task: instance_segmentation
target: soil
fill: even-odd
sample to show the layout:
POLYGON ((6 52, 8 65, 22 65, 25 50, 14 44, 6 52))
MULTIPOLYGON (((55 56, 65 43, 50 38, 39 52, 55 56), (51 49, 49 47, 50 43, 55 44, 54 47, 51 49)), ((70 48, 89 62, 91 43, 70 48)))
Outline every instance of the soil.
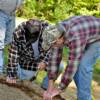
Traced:
POLYGON ((0 84, 0 100, 33 100, 23 92, 20 90, 16 88, 12 88, 6 85, 2 84, 0 84))
MULTIPOLYGON (((43 91, 37 84, 31 85, 34 86, 34 89, 31 91, 27 89, 25 90, 24 88, 22 89, 15 88, 7 85, 5 84, 0 83, 0 100, 43 100, 42 95, 43 91)), ((54 100, 77 100, 76 92, 76 88, 74 84, 73 83, 61 94, 62 98, 60 97, 57 98, 59 99, 55 98, 54 100), (63 98, 65 99, 62 99, 63 98)), ((93 87, 92 92, 93 90, 93 96, 94 100, 100 100, 100 85, 96 83, 93 85, 93 87)))

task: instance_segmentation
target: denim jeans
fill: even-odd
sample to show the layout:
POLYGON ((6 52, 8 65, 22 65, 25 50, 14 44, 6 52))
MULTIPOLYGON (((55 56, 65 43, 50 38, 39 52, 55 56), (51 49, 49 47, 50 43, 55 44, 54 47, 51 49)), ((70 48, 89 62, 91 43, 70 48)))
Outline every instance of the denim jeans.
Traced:
POLYGON ((89 46, 85 52, 81 60, 77 71, 74 77, 74 80, 76 84, 77 88, 77 94, 78 100, 92 100, 91 91, 91 84, 93 71, 93 67, 96 62, 97 59, 100 59, 100 42, 96 42, 90 45, 89 46))
POLYGON ((18 69, 17 74, 19 79, 22 80, 30 80, 34 75, 35 77, 36 71, 32 71, 26 70, 20 67, 20 65, 18 65, 18 69))
POLYGON ((12 41, 12 34, 14 30, 15 26, 15 16, 10 16, 4 13, 2 12, 4 11, 0 11, 0 73, 4 72, 3 71, 4 64, 3 66, 4 62, 4 46, 8 44, 12 41))
MULTIPOLYGON (((17 74, 19 79, 22 80, 29 80, 34 76, 36 76, 36 71, 31 71, 22 69, 20 66, 21 65, 18 65, 18 69, 17 74)), ((48 76, 45 80, 44 78, 42 84, 44 84, 47 88, 48 84, 48 76)), ((31 82, 34 83, 34 80, 31 82)))

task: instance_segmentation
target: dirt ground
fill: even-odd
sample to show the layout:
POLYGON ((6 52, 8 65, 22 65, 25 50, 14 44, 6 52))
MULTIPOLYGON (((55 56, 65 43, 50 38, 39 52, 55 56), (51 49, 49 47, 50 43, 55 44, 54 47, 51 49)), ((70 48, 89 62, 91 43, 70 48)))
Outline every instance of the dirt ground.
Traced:
MULTIPOLYGON (((0 100, 43 100, 42 97, 38 94, 40 92, 40 88, 37 88, 37 85, 36 88, 35 88, 37 92, 38 90, 38 93, 35 92, 30 92, 30 97, 29 94, 25 93, 22 91, 16 88, 10 87, 6 85, 2 84, 0 84, 0 100)), ((77 99, 76 92, 76 88, 73 82, 72 82, 70 86, 66 89, 67 90, 60 95, 66 100, 76 100, 77 99)), ((100 85, 96 83, 93 83, 93 87, 92 92, 93 90, 93 96, 94 100, 100 100, 100 85)))
MULTIPOLYGON (((67 91, 62 94, 64 98, 67 98, 64 100, 77 100, 77 96, 76 93, 77 95, 76 88, 77 87, 71 86, 65 90, 67 91)), ((100 85, 96 84, 97 85, 93 85, 92 93, 93 97, 93 100, 100 100, 100 85)))
POLYGON ((9 87, 6 85, 0 84, 0 100, 33 100, 23 92, 18 89, 13 88, 9 87))
MULTIPOLYGON (((67 99, 64 100, 77 100, 77 92, 76 87, 73 81, 62 95, 67 99)), ((95 82, 97 81, 92 81, 92 90, 93 100, 100 100, 100 83, 95 82)))

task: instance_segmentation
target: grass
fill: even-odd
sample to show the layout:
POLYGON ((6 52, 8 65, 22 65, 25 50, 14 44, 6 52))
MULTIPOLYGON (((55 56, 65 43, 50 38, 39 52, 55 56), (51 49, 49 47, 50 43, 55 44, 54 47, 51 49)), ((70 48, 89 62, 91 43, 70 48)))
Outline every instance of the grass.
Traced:
POLYGON ((100 60, 99 58, 94 66, 94 68, 93 79, 100 84, 100 60))
POLYGON ((95 71, 94 69, 94 73, 100 74, 100 59, 98 59, 94 67, 95 71))

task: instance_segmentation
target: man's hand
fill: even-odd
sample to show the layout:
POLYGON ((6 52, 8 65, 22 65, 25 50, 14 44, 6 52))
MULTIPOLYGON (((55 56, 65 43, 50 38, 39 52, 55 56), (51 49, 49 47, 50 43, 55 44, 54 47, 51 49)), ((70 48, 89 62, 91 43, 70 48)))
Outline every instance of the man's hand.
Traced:
POLYGON ((43 94, 43 100, 52 100, 51 95, 51 93, 47 91, 46 90, 43 94))
POLYGON ((40 70, 44 70, 46 68, 46 64, 44 62, 40 62, 42 63, 39 63, 38 68, 40 70))
POLYGON ((52 98, 60 94, 62 91, 59 89, 54 88, 53 92, 52 93, 51 98, 52 98))
POLYGON ((57 95, 59 95, 61 91, 60 89, 54 87, 54 81, 53 80, 49 80, 48 84, 48 88, 47 91, 44 92, 43 96, 43 100, 52 100, 54 96, 55 97, 57 95))
POLYGON ((16 84, 16 79, 10 78, 12 77, 7 77, 6 80, 6 82, 12 84, 16 84))
POLYGON ((45 91, 43 95, 43 100, 53 100, 53 98, 61 93, 61 90, 57 89, 53 89, 52 91, 45 91))

